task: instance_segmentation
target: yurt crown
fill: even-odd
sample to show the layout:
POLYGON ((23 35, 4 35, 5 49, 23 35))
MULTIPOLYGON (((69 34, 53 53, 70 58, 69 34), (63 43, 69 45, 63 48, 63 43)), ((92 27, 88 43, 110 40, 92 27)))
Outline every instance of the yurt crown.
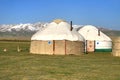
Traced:
POLYGON ((62 22, 67 22, 64 20, 60 19, 56 19, 52 21, 55 22, 57 24, 61 23, 62 22))

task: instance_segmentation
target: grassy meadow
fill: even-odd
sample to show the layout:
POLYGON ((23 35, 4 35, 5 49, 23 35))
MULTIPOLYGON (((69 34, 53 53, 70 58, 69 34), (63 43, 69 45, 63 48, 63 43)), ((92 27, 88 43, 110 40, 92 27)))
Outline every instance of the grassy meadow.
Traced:
POLYGON ((120 57, 114 57, 109 53, 101 53, 78 55, 80 56, 70 55, 61 56, 53 55, 40 55, 30 54, 29 52, 30 42, 28 41, 0 41, 0 80, 120 80, 120 57), (21 49, 21 52, 17 52, 17 49, 18 45, 21 49), (2 50, 6 48, 8 50, 5 52, 2 50))

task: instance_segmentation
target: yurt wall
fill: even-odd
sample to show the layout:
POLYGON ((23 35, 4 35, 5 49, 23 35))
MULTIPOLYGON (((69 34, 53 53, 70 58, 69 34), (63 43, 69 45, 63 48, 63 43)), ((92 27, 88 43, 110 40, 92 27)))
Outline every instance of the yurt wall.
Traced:
POLYGON ((31 41, 31 44, 30 53, 38 54, 42 54, 55 55, 68 55, 73 54, 78 55, 84 53, 84 42, 80 41, 75 41, 61 40, 46 41, 42 41, 34 40, 35 41, 31 41))
POLYGON ((112 41, 97 41, 99 40, 95 41, 95 52, 112 52, 112 41))
POLYGON ((80 41, 66 41, 66 54, 69 54, 67 55, 72 54, 78 55, 84 53, 84 46, 85 48, 84 42, 80 41))
POLYGON ((35 40, 31 41, 30 53, 39 54, 47 54, 52 55, 53 53, 53 41, 46 41, 38 40, 35 40))
POLYGON ((114 38, 113 41, 113 46, 112 55, 115 56, 119 56, 120 58, 120 37, 116 37, 118 38, 114 38))
POLYGON ((89 52, 112 52, 112 41, 102 41, 94 40, 96 41, 92 40, 94 41, 90 40, 86 40, 86 51, 89 52))
POLYGON ((65 40, 54 40, 54 54, 57 55, 65 55, 66 54, 65 51, 65 40))

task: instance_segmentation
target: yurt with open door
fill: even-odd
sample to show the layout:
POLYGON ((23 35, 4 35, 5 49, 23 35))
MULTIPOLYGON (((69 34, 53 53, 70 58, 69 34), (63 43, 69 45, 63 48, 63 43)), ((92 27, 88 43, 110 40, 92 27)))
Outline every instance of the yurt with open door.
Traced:
POLYGON ((55 20, 52 22, 48 24, 48 26, 41 31, 39 31, 32 36, 31 40, 30 53, 37 54, 41 54, 56 55, 63 55, 76 54, 80 54, 84 52, 84 38, 77 32, 73 30, 72 31, 72 26, 70 24, 63 20, 59 19, 58 19, 56 20, 55 20))
POLYGON ((83 26, 78 32, 83 36, 86 41, 85 44, 85 48, 86 52, 111 52, 112 50, 112 40, 106 35, 98 29, 95 27, 91 25, 85 25, 87 26, 83 26))

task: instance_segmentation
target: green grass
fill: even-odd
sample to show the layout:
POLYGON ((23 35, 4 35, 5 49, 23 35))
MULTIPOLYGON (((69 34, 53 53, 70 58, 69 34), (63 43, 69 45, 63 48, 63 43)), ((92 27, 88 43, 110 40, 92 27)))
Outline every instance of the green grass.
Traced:
POLYGON ((109 53, 88 54, 76 56, 74 55, 65 56, 61 56, 51 55, 53 56, 45 55, 39 55, 29 54, 29 50, 30 42, 7 42, 1 41, 0 44, 0 80, 120 80, 120 58, 118 57, 114 57, 109 53), (21 52, 17 52, 16 50, 16 46, 17 46, 19 45, 22 50, 21 52), (2 49, 4 48, 8 48, 8 50, 7 52, 3 52, 2 49))

